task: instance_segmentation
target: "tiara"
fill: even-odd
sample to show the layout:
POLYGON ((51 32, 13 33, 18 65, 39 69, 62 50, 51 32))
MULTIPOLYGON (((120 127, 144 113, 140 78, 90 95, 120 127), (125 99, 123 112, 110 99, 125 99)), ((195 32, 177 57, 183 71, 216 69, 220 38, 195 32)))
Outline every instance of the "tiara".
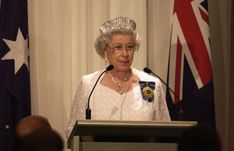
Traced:
POLYGON ((100 33, 104 33, 115 30, 124 29, 135 31, 136 27, 136 24, 134 20, 130 19, 127 17, 119 17, 109 20, 103 24, 101 25, 100 29, 100 33))

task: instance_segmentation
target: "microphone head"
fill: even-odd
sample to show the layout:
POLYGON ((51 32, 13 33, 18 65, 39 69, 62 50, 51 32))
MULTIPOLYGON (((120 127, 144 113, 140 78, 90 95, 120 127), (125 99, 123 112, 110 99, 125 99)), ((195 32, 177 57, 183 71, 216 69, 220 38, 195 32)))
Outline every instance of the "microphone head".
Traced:
POLYGON ((145 70, 143 71, 149 74, 152 73, 152 70, 146 67, 142 70, 145 70))
POLYGON ((109 71, 113 69, 115 67, 112 65, 108 65, 110 66, 106 67, 106 71, 109 71))

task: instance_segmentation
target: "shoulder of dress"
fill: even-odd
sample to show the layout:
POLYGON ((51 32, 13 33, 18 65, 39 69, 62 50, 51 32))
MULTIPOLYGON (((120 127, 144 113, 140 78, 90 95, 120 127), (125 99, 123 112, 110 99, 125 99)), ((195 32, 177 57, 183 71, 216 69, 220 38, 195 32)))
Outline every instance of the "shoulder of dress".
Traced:
POLYGON ((89 82, 96 81, 96 80, 98 77, 104 70, 100 70, 89 74, 83 75, 81 79, 83 83, 84 81, 84 83, 89 82))
POLYGON ((160 83, 160 80, 158 78, 153 76, 149 74, 134 68, 132 68, 133 72, 136 73, 140 80, 141 81, 152 81, 156 83, 160 83))

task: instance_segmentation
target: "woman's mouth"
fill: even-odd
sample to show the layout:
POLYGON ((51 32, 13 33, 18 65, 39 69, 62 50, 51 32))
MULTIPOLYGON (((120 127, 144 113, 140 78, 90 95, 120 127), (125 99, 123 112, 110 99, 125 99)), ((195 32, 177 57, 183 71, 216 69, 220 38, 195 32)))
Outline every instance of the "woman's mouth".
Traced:
POLYGON ((120 64, 128 64, 130 62, 128 61, 119 61, 120 64))

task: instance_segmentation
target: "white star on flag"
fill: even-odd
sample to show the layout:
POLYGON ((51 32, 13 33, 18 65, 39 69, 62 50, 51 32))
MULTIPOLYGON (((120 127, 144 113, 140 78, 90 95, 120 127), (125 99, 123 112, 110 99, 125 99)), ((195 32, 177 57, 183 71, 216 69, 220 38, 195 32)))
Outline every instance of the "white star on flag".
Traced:
POLYGON ((16 41, 9 40, 5 39, 3 39, 10 49, 10 51, 0 60, 14 60, 15 68, 15 75, 21 67, 25 64, 29 70, 28 64, 28 60, 29 52, 27 45, 28 45, 27 39, 26 38, 25 40, 20 29, 18 29, 18 31, 16 41))

